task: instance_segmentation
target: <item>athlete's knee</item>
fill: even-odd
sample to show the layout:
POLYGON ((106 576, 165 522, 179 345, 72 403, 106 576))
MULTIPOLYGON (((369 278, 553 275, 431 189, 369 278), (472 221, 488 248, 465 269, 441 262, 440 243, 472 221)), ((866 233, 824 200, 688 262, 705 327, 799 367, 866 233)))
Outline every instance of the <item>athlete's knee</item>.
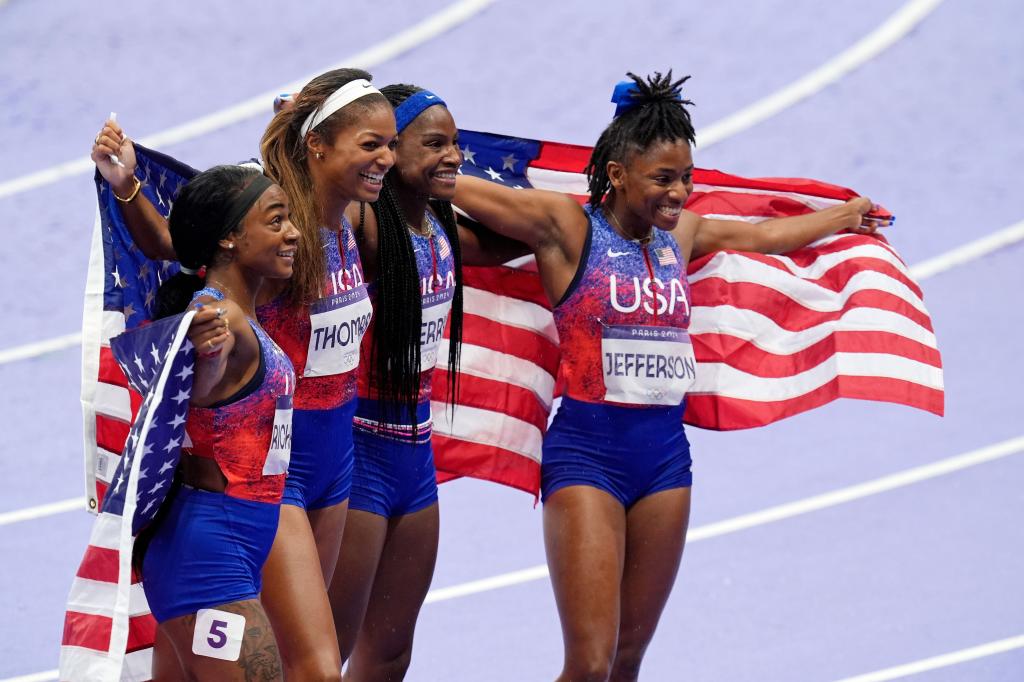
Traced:
POLYGON ((620 641, 616 653, 610 678, 611 682, 635 682, 639 677, 640 669, 648 642, 620 641))
POLYGON ((371 654, 358 650, 353 656, 345 675, 345 682, 360 682, 372 680, 403 680, 410 665, 412 651, 409 647, 397 653, 382 654, 378 652, 371 654))
POLYGON ((603 648, 593 648, 588 651, 577 651, 568 655, 565 664, 561 680, 576 682, 607 682, 611 674, 615 651, 603 648))

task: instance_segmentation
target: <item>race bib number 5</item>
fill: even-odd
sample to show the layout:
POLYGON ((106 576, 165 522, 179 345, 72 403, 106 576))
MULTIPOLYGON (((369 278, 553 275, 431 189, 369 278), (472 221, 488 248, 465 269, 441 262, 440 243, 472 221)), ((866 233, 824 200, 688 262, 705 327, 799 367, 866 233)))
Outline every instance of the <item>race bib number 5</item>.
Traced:
POLYGON ((213 609, 202 609, 197 612, 192 648, 193 654, 229 661, 235 661, 239 658, 245 627, 245 617, 239 614, 213 609))
POLYGON ((602 362, 607 401, 640 405, 679 405, 696 379, 696 361, 688 333, 682 328, 645 326, 606 326, 602 329, 602 362))

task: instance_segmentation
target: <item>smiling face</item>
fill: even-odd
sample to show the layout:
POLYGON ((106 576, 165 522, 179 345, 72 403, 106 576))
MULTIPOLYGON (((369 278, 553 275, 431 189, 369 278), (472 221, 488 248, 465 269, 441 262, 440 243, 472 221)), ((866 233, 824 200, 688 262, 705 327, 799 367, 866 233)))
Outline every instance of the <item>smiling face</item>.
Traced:
POLYGON ((454 197, 457 171, 463 160, 458 145, 457 129, 454 120, 445 105, 429 106, 413 120, 401 133, 396 151, 396 176, 401 189, 406 189, 420 196, 450 201, 454 197))
POLYGON ((693 168, 692 152, 687 141, 682 139, 673 141, 658 140, 643 151, 628 152, 624 163, 609 161, 608 174, 616 195, 617 214, 624 228, 636 234, 644 234, 651 225, 663 230, 672 231, 676 227, 683 207, 693 188, 692 176, 693 168))
POLYGON ((291 277, 300 233, 291 222, 288 199, 284 191, 274 183, 260 197, 242 220, 239 231, 221 241, 220 246, 234 253, 235 263, 256 273, 265 278, 284 279, 291 277))
POLYGON ((327 144, 321 136, 315 132, 308 135, 307 142, 311 156, 310 163, 317 181, 326 185, 341 198, 348 201, 376 202, 381 189, 383 177, 394 163, 394 149, 396 142, 395 120, 391 107, 382 102, 363 107, 351 118, 351 122, 338 129, 331 144, 327 144))

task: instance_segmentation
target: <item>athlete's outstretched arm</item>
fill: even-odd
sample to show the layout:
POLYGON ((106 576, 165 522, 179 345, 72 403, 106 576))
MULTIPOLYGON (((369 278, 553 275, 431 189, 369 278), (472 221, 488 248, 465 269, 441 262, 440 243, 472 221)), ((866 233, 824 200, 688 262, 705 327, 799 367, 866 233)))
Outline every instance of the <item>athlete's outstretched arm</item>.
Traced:
POLYGON ((103 177, 107 180, 116 196, 130 201, 119 201, 118 205, 133 240, 146 257, 155 260, 176 260, 166 219, 156 209, 141 191, 136 192, 138 181, 135 177, 136 160, 133 142, 126 137, 116 121, 108 120, 94 141, 91 157, 103 177), (110 155, 116 155, 124 166, 119 166, 111 160, 110 155))
POLYGON ((802 247, 816 240, 843 230, 856 230, 868 235, 889 222, 866 217, 873 205, 868 198, 859 197, 833 207, 805 215, 764 221, 759 223, 699 218, 690 259, 722 249, 764 253, 785 253, 802 247))
POLYGON ((492 266, 501 265, 509 261, 532 253, 531 248, 522 242, 504 236, 488 229, 478 222, 457 214, 458 231, 462 256, 462 261, 465 265, 478 266, 492 266))
POLYGON ((523 243, 534 251, 562 243, 564 226, 571 224, 574 219, 578 220, 580 212, 579 206, 567 195, 548 191, 527 189, 513 189, 474 177, 460 176, 457 181, 455 198, 452 202, 488 228, 506 237, 523 243))

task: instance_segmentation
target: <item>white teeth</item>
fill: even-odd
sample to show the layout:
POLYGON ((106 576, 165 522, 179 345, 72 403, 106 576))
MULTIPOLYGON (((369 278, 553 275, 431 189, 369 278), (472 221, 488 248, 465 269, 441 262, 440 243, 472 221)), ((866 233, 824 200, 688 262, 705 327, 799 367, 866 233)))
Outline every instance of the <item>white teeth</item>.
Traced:
POLYGON ((671 207, 661 206, 657 208, 660 212, 668 216, 675 217, 681 214, 681 207, 671 207))
POLYGON ((383 174, 360 173, 361 176, 367 179, 371 182, 377 184, 381 183, 384 176, 383 174))

